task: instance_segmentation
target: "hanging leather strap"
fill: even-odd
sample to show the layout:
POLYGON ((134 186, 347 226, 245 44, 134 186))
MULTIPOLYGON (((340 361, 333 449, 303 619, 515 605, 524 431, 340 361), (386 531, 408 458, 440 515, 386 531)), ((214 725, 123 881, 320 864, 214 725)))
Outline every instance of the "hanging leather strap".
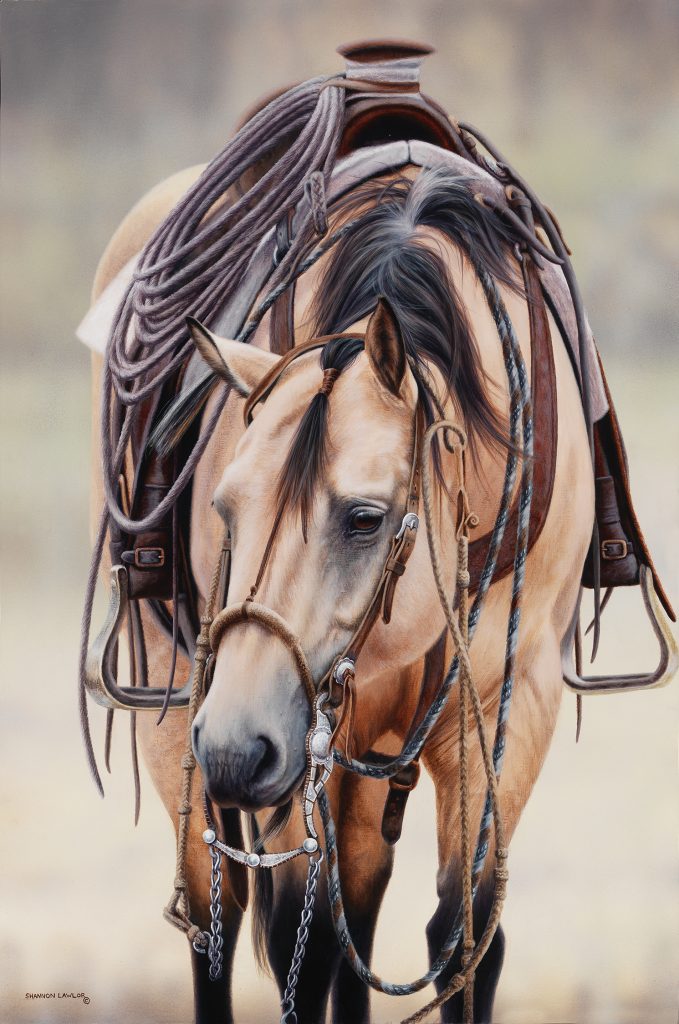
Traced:
POLYGON ((414 548, 419 520, 417 514, 419 506, 421 485, 420 455, 422 443, 424 420, 422 408, 419 404, 415 416, 415 433, 413 445, 413 453, 405 511, 400 529, 393 539, 383 570, 370 603, 353 636, 340 655, 336 657, 329 671, 321 682, 319 687, 328 686, 330 705, 337 707, 342 701, 343 687, 335 682, 335 668, 342 661, 348 659, 355 663, 380 614, 387 625, 390 621, 395 590, 398 581, 405 572, 405 568, 414 548))
MULTIPOLYGON (((409 796, 419 781, 420 772, 419 757, 389 779, 389 790, 384 806, 381 829, 384 841, 393 846, 397 843, 401 835, 404 816, 409 796)), ((438 640, 426 654, 418 702, 407 737, 406 744, 411 738, 422 719, 432 704, 445 670, 445 652, 447 633, 445 629, 438 640)), ((369 751, 364 759, 377 764, 385 764, 393 761, 393 755, 384 755, 374 751, 369 751)))
MULTIPOLYGON (((557 392, 555 366, 548 318, 537 267, 529 255, 525 253, 521 264, 529 316, 531 355, 531 388, 533 408, 533 418, 535 423, 533 492, 528 550, 532 548, 542 531, 549 511, 555 478, 558 432, 557 392)), ((519 513, 518 496, 512 504, 492 581, 496 582, 507 576, 513 567, 519 513)), ((471 541, 469 549, 470 592, 477 591, 491 536, 490 532, 471 541)))

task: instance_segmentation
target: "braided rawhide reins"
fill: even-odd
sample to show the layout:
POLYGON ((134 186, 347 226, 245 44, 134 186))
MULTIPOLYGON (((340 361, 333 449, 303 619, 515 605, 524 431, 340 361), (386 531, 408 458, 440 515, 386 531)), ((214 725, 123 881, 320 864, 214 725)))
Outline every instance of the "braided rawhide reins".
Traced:
MULTIPOLYGON (((426 529, 437 591, 457 653, 428 713, 410 742, 390 765, 380 766, 345 757, 335 748, 334 759, 346 768, 373 777, 388 777, 418 756, 445 707, 454 683, 460 679, 460 777, 463 902, 440 952, 425 975, 409 983, 390 983, 373 973, 359 957, 349 931, 341 895, 335 827, 322 784, 315 793, 324 827, 332 917, 341 949, 360 978, 372 987, 391 995, 409 995, 436 979, 449 965, 460 940, 464 936, 462 968, 435 999, 408 1021, 419 1020, 461 988, 465 987, 465 1018, 471 1019, 473 977, 499 923, 506 886, 506 848, 497 792, 511 697, 530 514, 532 479, 532 417, 530 395, 524 363, 507 311, 495 285, 480 266, 476 268, 501 339, 510 388, 510 441, 501 504, 479 590, 470 611, 467 602, 469 575, 467 569, 468 532, 475 519, 466 506, 462 458, 458 459, 459 490, 463 511, 458 526, 458 590, 460 598, 456 619, 443 582, 440 551, 433 527, 429 450, 435 433, 458 431, 458 452, 465 446, 456 426, 448 421, 435 421, 425 435, 419 456, 426 529), (507 519, 517 468, 519 442, 522 450, 522 478, 520 488, 520 515, 505 660, 505 670, 492 754, 487 740, 480 701, 471 672, 469 646, 492 575, 507 519), (488 788, 473 859, 470 844, 467 735, 464 727, 471 709, 479 739, 488 788), (490 843, 491 826, 495 834, 495 889, 489 918, 478 943, 474 944, 472 907, 490 843), (519 438, 519 420, 524 424, 519 438)), ((199 651, 216 650, 226 627, 249 618, 271 629, 288 646, 296 660, 312 709, 331 682, 327 674, 316 692, 299 642, 281 618, 267 609, 253 605, 251 615, 246 604, 225 609, 213 619, 216 582, 223 574, 223 562, 231 547, 226 543, 214 575, 210 602, 203 621, 199 651)), ((215 949, 213 940, 191 923, 183 862, 188 834, 188 813, 180 817, 176 890, 165 912, 169 920, 192 936, 196 948, 215 949)), ((215 858, 215 848, 252 867, 268 867, 305 851, 311 857, 303 916, 308 933, 322 852, 317 846, 280 855, 247 855, 221 845, 210 828, 205 834, 215 858)), ((296 949, 283 1002, 283 1020, 294 1020, 294 991, 305 944, 296 949)), ((189 718, 195 714, 203 687, 204 654, 197 658, 189 718)), ((184 760, 184 792, 190 793, 190 781, 195 765, 189 729, 184 760)), ((310 817, 314 805, 306 802, 305 815, 310 841, 317 837, 310 817)), ((307 744, 308 754, 318 720, 315 715, 307 744)), ((308 795, 309 777, 303 791, 308 795)))

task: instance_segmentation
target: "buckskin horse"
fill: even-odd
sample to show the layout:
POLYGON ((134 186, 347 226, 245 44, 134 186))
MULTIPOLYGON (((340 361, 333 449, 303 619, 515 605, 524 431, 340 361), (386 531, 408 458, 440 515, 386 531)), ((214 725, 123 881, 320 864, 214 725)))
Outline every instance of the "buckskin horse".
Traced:
MULTIPOLYGON (((176 175, 148 194, 123 222, 101 260, 82 336, 96 348, 108 336, 104 357, 94 357, 94 384, 104 401, 95 428, 103 456, 94 491, 104 502, 88 589, 81 669, 81 709, 87 726, 86 692, 109 710, 127 709, 157 791, 177 825, 177 874, 166 916, 190 937, 198 1021, 232 1020, 230 972, 251 873, 254 879, 255 943, 280 985, 283 1021, 322 1021, 330 998, 335 1022, 368 1021, 370 987, 399 996, 435 982, 439 993, 412 1021, 441 1006, 444 1020, 490 1020, 505 944, 498 920, 507 879, 507 847, 540 769, 554 728, 564 679, 578 694, 660 685, 676 668, 676 649, 658 602, 671 614, 630 505, 620 433, 557 223, 533 193, 479 134, 448 120, 417 86, 423 46, 377 43, 345 48, 346 73, 302 84, 258 107, 213 164, 176 175), (427 929, 431 969, 413 982, 386 982, 370 968, 373 937, 409 792, 417 781, 420 758, 436 788, 439 905, 427 929), (579 606, 583 579, 594 587, 597 612, 600 587, 639 583, 661 647, 660 666, 647 676, 583 678, 579 666, 579 606), (108 536, 112 587, 110 617, 88 649, 92 597, 108 536), (130 685, 118 683, 118 647, 124 626, 130 655, 130 685), (251 849, 245 849, 240 812, 249 816, 251 849)), ((99 782, 88 729, 84 729, 90 765, 99 782)))

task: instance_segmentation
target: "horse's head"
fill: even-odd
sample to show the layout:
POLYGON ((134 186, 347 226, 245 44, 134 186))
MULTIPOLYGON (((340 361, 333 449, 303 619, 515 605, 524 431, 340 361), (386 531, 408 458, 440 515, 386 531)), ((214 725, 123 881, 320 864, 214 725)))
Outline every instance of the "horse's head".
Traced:
MULTIPOLYGON (((301 645, 316 686, 353 637, 377 589, 404 516, 412 483, 418 389, 396 321, 386 303, 380 300, 364 333, 331 339, 292 360, 259 404, 214 495, 214 503, 231 536, 232 554, 227 606, 235 609, 253 595, 257 605, 276 613, 301 645)), ((284 803, 299 784, 305 768, 305 738, 310 722, 309 696, 286 638, 255 620, 236 622, 219 639, 211 687, 194 723, 193 744, 210 794, 218 803, 252 809, 284 803)), ((361 679, 413 663, 432 644, 443 625, 429 565, 426 539, 422 538, 398 587, 389 626, 378 615, 359 662, 361 679)), ((278 357, 238 343, 216 338, 194 323, 193 335, 206 360, 244 397, 274 377, 278 357)))

